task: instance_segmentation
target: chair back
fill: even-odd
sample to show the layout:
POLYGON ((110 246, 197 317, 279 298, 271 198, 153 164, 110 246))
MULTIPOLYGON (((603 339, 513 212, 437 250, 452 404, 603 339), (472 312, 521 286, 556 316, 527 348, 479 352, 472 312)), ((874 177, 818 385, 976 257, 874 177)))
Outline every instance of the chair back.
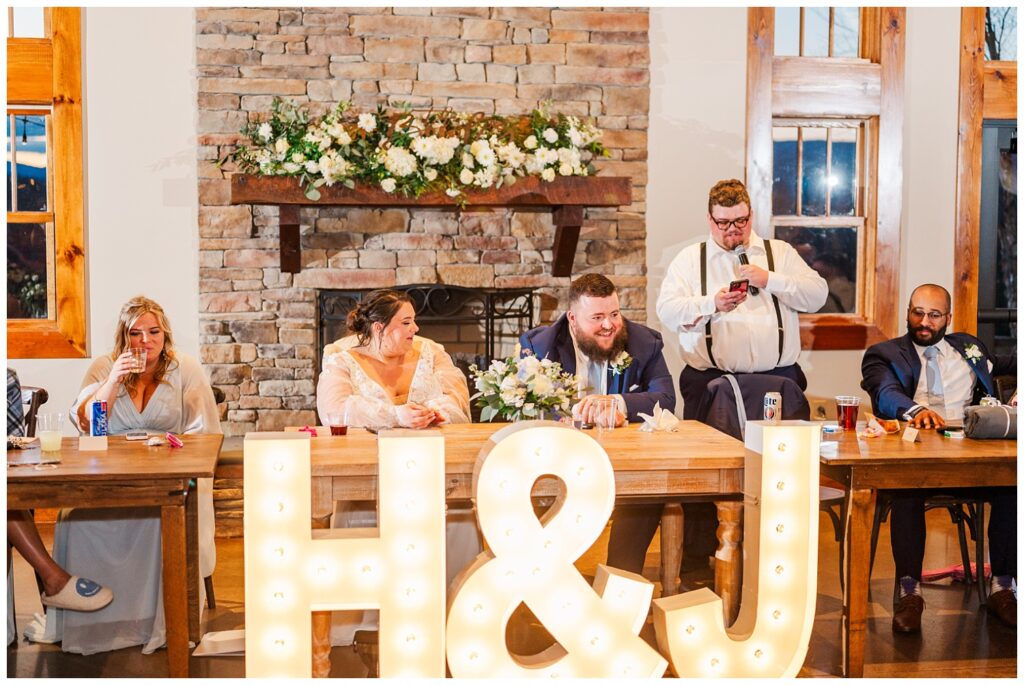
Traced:
POLYGON ((48 399, 48 393, 44 388, 33 386, 21 386, 25 433, 26 437, 35 437, 36 421, 39 408, 42 404, 46 403, 48 399))
POLYGON ((782 397, 782 418, 809 420, 810 416, 810 406, 798 384, 789 378, 767 374, 739 374, 733 377, 742 397, 736 397, 732 380, 724 376, 709 383, 697 412, 696 419, 742 441, 745 431, 746 420, 760 420, 763 416, 763 400, 766 392, 779 392, 782 397))

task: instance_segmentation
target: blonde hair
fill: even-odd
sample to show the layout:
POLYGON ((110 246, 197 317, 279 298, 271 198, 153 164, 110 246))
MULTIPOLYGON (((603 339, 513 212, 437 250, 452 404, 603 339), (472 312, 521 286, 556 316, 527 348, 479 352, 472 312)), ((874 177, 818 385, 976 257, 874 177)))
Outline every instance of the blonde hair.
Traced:
MULTIPOLYGON (((114 349, 110 356, 115 361, 121 354, 130 348, 130 330, 140 317, 150 312, 155 316, 164 336, 164 345, 154 372, 154 379, 157 383, 164 382, 164 377, 171 367, 176 358, 173 348, 173 337, 170 325, 162 307, 156 302, 139 294, 121 307, 115 332, 114 349)), ((124 385, 129 394, 133 393, 140 374, 132 373, 127 376, 124 385)))

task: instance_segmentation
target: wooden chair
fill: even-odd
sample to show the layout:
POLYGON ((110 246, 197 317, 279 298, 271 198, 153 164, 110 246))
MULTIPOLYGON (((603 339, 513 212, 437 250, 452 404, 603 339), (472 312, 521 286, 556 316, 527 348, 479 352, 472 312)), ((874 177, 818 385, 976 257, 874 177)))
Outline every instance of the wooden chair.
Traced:
POLYGON ((39 407, 47 402, 48 398, 48 393, 44 388, 33 386, 21 386, 23 411, 24 417, 25 437, 35 437, 36 421, 39 407))

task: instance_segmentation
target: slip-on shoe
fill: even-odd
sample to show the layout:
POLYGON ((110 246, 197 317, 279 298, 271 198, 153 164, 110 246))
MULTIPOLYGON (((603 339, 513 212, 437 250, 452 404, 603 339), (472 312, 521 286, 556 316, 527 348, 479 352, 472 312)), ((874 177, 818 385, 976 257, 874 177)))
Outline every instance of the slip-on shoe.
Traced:
POLYGON ((901 597, 895 605, 892 621, 892 628, 894 632, 909 633, 916 633, 921 631, 921 618, 925 602, 921 596, 912 594, 901 597))
POLYGON ((52 596, 41 594, 41 601, 44 606, 52 606, 56 608, 78 611, 95 611, 101 609, 110 603, 113 598, 113 593, 110 589, 100 585, 89 579, 76 576, 72 576, 62 589, 52 596))
POLYGON ((986 604, 988 611, 996 616, 1000 621, 1008 626, 1016 628, 1016 599, 1011 589, 1004 589, 993 593, 988 598, 986 604))

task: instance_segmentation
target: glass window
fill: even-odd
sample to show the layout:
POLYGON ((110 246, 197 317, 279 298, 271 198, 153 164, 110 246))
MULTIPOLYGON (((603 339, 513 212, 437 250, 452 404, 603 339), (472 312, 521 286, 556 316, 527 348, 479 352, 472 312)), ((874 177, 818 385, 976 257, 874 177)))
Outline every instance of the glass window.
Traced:
POLYGON ((800 129, 802 141, 802 158, 801 189, 802 199, 801 214, 807 216, 826 216, 826 208, 827 196, 829 188, 827 178, 827 158, 828 154, 827 129, 805 127, 800 129))
POLYGON ((991 60, 997 60, 1016 61, 1016 27, 1017 7, 990 7, 986 9, 985 24, 985 58, 991 60))
POLYGON ((14 7, 10 16, 9 36, 23 38, 45 38, 44 7, 14 7))
POLYGON ((794 127, 774 127, 773 132, 773 214, 780 215, 796 215, 798 204, 797 192, 798 164, 798 129, 794 127))
POLYGON ((47 138, 48 115, 37 115, 15 114, 8 117, 7 126, 7 141, 8 211, 27 212, 48 211, 48 161, 47 138), (11 136, 12 124, 16 134, 11 136), (10 192, 11 187, 15 188, 17 192, 10 192))
POLYGON ((830 189, 830 215, 844 215, 853 216, 856 212, 857 170, 857 128, 836 128, 831 130, 831 161, 828 181, 830 189))
POLYGON ((853 313, 857 312, 858 242, 858 226, 825 227, 787 226, 777 225, 775 229, 775 238, 787 242, 794 247, 807 263, 827 281, 829 288, 829 295, 824 305, 817 313, 853 313))
POLYGON ((802 56, 829 57, 829 22, 830 12, 828 7, 809 7, 804 9, 803 36, 803 45, 802 56))
POLYGON ((860 12, 858 7, 835 7, 834 12, 833 43, 832 57, 859 57, 859 16, 860 12))
POLYGON ((47 279, 48 264, 47 225, 10 223, 7 227, 8 319, 47 319, 47 279))
POLYGON ((775 11, 774 55, 781 56, 838 57, 859 57, 859 31, 860 9, 856 7, 777 7, 775 11))

